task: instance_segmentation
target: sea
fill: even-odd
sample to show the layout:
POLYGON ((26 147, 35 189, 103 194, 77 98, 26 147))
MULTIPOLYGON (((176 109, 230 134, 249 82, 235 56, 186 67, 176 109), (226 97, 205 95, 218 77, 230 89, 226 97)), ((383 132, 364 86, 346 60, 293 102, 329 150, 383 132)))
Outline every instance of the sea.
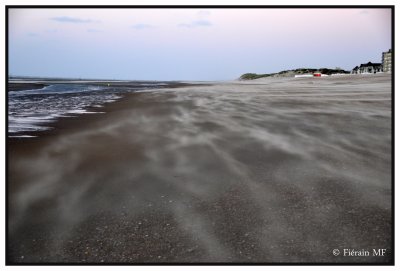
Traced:
POLYGON ((59 117, 75 117, 80 114, 101 113, 101 110, 94 112, 89 110, 89 108, 98 107, 102 107, 107 103, 113 102, 121 98, 124 93, 144 91, 148 91, 152 89, 168 86, 169 82, 141 81, 139 82, 130 82, 125 84, 118 82, 115 87, 111 82, 110 87, 107 83, 97 84, 95 83, 91 84, 83 82, 73 83, 70 82, 49 84, 41 89, 32 89, 12 91, 8 91, 8 137, 35 137, 35 132, 52 129, 52 125, 59 117))

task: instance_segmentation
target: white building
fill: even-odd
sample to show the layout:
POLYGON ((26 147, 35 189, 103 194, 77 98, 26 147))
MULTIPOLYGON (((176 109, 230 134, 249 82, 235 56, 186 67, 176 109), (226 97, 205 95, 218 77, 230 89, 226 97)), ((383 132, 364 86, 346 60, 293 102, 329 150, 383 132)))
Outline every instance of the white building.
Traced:
POLYGON ((354 74, 374 73, 375 73, 384 71, 381 63, 375 63, 367 62, 369 63, 362 64, 359 66, 357 66, 353 69, 351 73, 354 74))

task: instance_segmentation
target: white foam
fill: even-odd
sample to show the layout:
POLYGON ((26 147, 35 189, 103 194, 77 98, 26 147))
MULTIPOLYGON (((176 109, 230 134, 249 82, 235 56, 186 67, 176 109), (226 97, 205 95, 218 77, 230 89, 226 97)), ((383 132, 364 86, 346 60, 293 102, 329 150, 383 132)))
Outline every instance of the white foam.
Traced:
POLYGON ((72 114, 96 114, 105 112, 96 112, 88 111, 87 108, 93 106, 101 108, 103 104, 113 102, 122 97, 111 90, 107 91, 103 86, 93 86, 69 84, 54 84, 41 89, 29 90, 10 92, 8 97, 9 113, 8 119, 9 123, 9 133, 16 133, 46 130, 50 128, 43 124, 54 122, 57 118, 65 116, 70 118, 72 114))
POLYGON ((18 136, 12 135, 14 136, 7 136, 10 138, 33 138, 37 136, 27 135, 16 135, 18 136))

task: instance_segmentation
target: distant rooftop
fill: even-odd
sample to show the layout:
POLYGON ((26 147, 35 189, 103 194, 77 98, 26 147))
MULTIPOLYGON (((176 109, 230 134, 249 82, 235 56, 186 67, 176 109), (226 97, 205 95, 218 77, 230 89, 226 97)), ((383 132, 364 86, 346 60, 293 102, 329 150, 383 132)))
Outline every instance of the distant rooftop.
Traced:
POLYGON ((360 69, 361 67, 376 66, 380 66, 383 64, 381 63, 375 63, 367 62, 369 63, 362 64, 360 65, 360 69))

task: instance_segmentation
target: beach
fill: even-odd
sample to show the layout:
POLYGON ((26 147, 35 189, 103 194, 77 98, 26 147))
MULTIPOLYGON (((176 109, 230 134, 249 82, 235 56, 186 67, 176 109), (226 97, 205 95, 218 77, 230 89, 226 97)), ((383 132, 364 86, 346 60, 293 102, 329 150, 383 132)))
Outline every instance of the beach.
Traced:
POLYGON ((392 95, 390 74, 335 76, 316 78, 276 78, 191 85, 179 84, 174 87, 125 94, 121 99, 90 110, 99 114, 86 114, 60 119, 49 130, 37 132, 34 138, 7 138, 7 202, 8 206, 7 259, 9 263, 305 263, 389 263, 393 262, 392 203, 392 95), (343 256, 345 249, 368 250, 369 256, 343 256), (387 249, 384 256, 373 256, 373 249, 387 249), (338 248, 341 254, 336 256, 331 252, 338 248))

